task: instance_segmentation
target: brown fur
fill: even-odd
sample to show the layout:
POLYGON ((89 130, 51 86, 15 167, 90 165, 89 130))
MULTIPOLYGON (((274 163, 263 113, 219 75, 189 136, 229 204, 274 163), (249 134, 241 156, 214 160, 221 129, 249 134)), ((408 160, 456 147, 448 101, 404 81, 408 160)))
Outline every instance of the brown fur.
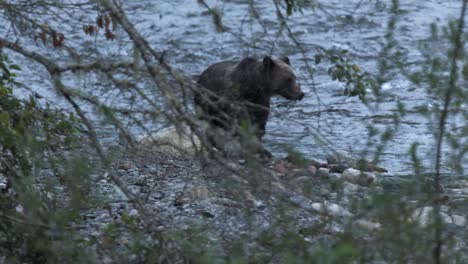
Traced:
POLYGON ((200 107, 204 116, 208 118, 212 124, 225 128, 231 127, 233 123, 242 120, 246 120, 256 128, 257 137, 261 138, 264 134, 269 112, 271 95, 279 95, 290 100, 301 100, 304 94, 301 90, 287 57, 278 60, 274 60, 270 57, 266 57, 261 61, 248 57, 238 61, 225 61, 213 64, 206 69, 200 76, 198 80, 199 84, 208 90, 196 92, 195 101, 196 106, 200 107))

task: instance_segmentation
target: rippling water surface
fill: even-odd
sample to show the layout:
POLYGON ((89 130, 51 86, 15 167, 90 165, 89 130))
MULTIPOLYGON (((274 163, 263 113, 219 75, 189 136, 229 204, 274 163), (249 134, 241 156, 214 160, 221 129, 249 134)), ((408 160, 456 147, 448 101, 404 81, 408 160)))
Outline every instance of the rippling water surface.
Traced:
MULTIPOLYGON (((229 33, 216 33, 212 18, 203 6, 194 1, 171 0, 167 1, 122 1, 131 20, 157 50, 166 50, 166 59, 173 65, 189 75, 197 75, 209 65, 220 60, 238 59, 248 55, 259 57, 271 54, 275 56, 288 55, 297 73, 306 97, 301 102, 290 102, 281 98, 273 98, 271 115, 264 144, 275 154, 284 155, 284 144, 288 144, 307 156, 322 159, 332 150, 345 150, 357 156, 362 155, 372 158, 378 138, 369 139, 367 127, 372 124, 381 131, 392 124, 392 116, 395 112, 397 101, 403 101, 409 114, 405 116, 399 129, 392 140, 383 151, 380 163, 396 174, 407 174, 412 172, 408 151, 412 143, 419 142, 421 157, 426 165, 433 164, 433 135, 431 131, 435 124, 414 112, 416 108, 427 105, 433 105, 435 101, 427 95, 424 88, 410 83, 397 72, 390 74, 391 78, 382 86, 383 93, 378 110, 372 110, 355 97, 342 96, 343 85, 330 79, 327 73, 328 63, 324 62, 316 66, 314 76, 309 75, 304 57, 313 65, 314 55, 321 49, 347 49, 350 59, 363 70, 376 74, 379 56, 387 29, 391 1, 320 1, 324 6, 319 9, 306 8, 288 18, 288 24, 303 50, 304 54, 284 32, 278 35, 279 24, 272 1, 253 1, 261 22, 250 16, 247 1, 207 1, 209 5, 218 9, 222 14, 223 24, 229 29, 229 33), (374 147, 367 147, 371 142, 374 147)), ((413 70, 423 61, 417 43, 428 37, 430 22, 444 25, 458 16, 461 3, 455 0, 435 1, 406 0, 401 2, 401 10, 395 32, 402 53, 412 64, 413 70)), ((31 77, 36 82, 44 81, 39 73, 31 77)), ((74 38, 78 45, 82 39, 74 38)), ((117 49, 109 52, 123 52, 117 49)))
MULTIPOLYGON (((431 165, 433 158, 433 135, 430 130, 435 124, 414 112, 419 106, 434 104, 433 99, 426 94, 424 87, 417 87, 396 73, 382 86, 383 94, 378 110, 371 110, 357 98, 341 96, 343 85, 331 80, 327 73, 328 63, 319 64, 312 79, 307 70, 302 53, 286 35, 275 36, 279 26, 276 18, 274 5, 269 1, 255 1, 255 6, 260 15, 262 23, 266 30, 248 15, 248 6, 242 1, 211 1, 223 14, 223 22, 232 33, 215 33, 212 19, 199 5, 185 1, 170 1, 154 7, 161 16, 153 21, 159 30, 149 37, 157 45, 169 50, 173 61, 182 69, 191 74, 198 74, 208 65, 220 60, 235 59, 248 55, 260 57, 271 53, 275 56, 288 55, 300 78, 303 90, 308 94, 301 102, 289 102, 281 98, 274 98, 272 114, 268 125, 265 143, 276 154, 284 154, 283 144, 292 145, 297 150, 311 157, 324 158, 331 149, 346 150, 357 156, 367 152, 367 157, 371 158, 375 148, 365 147, 370 143, 379 143, 378 138, 369 140, 367 127, 371 124, 382 131, 385 127, 391 125, 398 101, 403 101, 410 113, 403 120, 400 128, 383 152, 382 164, 396 174, 406 174, 412 171, 408 151, 412 143, 418 142, 424 164, 431 165)), ((325 10, 304 9, 302 13, 295 13, 288 20, 289 26, 305 51, 305 57, 313 64, 314 55, 318 53, 317 47, 328 49, 348 49, 351 60, 370 73, 377 74, 377 64, 387 28, 389 16, 390 1, 323 1, 325 10)), ((401 46, 400 50, 413 65, 418 66, 422 59, 417 42, 428 37, 431 23, 445 24, 459 14, 460 1, 401 1, 401 14, 398 18, 395 36, 401 46)), ((141 17, 141 23, 150 23, 146 17, 141 17)), ((147 16, 154 17, 154 13, 147 16)))

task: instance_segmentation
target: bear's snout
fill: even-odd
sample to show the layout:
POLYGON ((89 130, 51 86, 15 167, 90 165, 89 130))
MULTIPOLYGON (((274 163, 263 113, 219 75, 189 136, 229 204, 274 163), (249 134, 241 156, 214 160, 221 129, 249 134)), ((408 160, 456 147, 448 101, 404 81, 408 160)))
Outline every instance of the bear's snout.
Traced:
POLYGON ((296 87, 292 89, 287 89, 282 91, 278 93, 277 94, 289 100, 302 100, 305 95, 301 90, 299 87, 296 87))
POLYGON ((301 91, 298 96, 296 100, 302 100, 305 94, 303 94, 305 93, 301 91))
POLYGON ((297 84, 293 86, 292 89, 288 89, 289 96, 286 96, 284 97, 290 100, 302 100, 305 95, 305 94, 301 89, 299 84, 297 84))

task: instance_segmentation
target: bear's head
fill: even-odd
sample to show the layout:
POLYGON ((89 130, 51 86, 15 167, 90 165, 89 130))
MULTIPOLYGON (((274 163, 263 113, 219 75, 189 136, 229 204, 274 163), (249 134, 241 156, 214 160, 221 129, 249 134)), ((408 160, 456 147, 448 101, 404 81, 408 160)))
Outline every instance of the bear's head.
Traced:
POLYGON ((270 80, 272 91, 274 95, 279 95, 287 99, 292 100, 300 100, 304 97, 304 93, 301 90, 300 86, 297 82, 296 76, 292 68, 288 57, 284 57, 280 59, 275 60, 268 56, 263 58, 263 65, 265 70, 269 72, 270 80))

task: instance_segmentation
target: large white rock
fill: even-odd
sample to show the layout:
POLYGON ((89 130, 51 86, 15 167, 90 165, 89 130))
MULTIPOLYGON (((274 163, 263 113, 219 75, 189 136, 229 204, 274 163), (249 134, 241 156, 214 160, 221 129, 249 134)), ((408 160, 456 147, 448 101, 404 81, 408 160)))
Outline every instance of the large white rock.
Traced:
POLYGON ((195 154, 196 150, 200 148, 201 145, 199 137, 194 133, 192 132, 188 126, 181 126, 178 130, 175 126, 171 126, 160 130, 157 132, 147 135, 141 136, 137 141, 144 147, 167 153, 176 154, 182 154, 182 153, 191 155, 195 154))
POLYGON ((346 195, 353 195, 365 189, 366 188, 359 185, 348 182, 343 182, 343 193, 346 195))
POLYGON ((367 230, 372 231, 380 230, 382 227, 382 225, 380 223, 376 222, 374 222, 362 219, 361 219, 354 221, 354 225, 357 227, 363 228, 367 230))
MULTIPOLYGON (((411 217, 413 221, 417 221, 422 227, 425 227, 434 222, 434 214, 433 210, 434 210, 432 206, 424 206, 426 207, 419 208, 414 211, 411 217)), ((462 227, 466 226, 466 218, 465 216, 457 215, 450 215, 446 213, 440 211, 440 215, 444 224, 454 224, 462 227)))
POLYGON ((352 216, 352 213, 347 210, 341 206, 337 204, 327 201, 326 201, 322 203, 313 203, 312 205, 312 209, 317 212, 320 213, 329 215, 334 216, 344 216, 344 217, 348 216, 352 216))
POLYGON ((358 184, 364 186, 368 186, 374 182, 376 178, 376 177, 373 173, 365 172, 352 168, 347 168, 343 173, 343 179, 349 182, 354 184, 358 184))
POLYGON ((333 154, 328 156, 327 159, 327 163, 330 164, 344 164, 351 167, 355 165, 355 162, 352 157, 351 154, 345 151, 338 150, 340 151, 337 151, 333 154))

